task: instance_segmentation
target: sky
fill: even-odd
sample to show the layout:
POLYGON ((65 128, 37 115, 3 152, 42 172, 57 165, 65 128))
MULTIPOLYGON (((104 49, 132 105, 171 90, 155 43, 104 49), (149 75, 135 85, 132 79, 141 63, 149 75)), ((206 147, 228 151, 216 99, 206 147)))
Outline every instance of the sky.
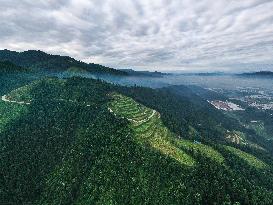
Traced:
POLYGON ((67 55, 83 61, 97 63, 117 68, 132 68, 137 70, 182 71, 226 71, 235 72, 241 70, 249 71, 254 70, 273 70, 273 0, 0 0, 0 49, 7 49, 19 51, 37 49, 53 54, 67 55))

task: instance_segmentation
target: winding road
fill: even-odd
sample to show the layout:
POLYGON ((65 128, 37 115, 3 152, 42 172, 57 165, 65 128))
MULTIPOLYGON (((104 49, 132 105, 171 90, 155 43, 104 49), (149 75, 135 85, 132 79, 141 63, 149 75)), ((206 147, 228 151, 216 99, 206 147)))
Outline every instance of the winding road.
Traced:
POLYGON ((24 105, 30 105, 31 103, 30 102, 20 101, 9 100, 7 96, 5 95, 1 97, 2 101, 12 103, 24 105))
MULTIPOLYGON (((8 99, 8 97, 9 96, 5 95, 1 97, 1 100, 5 102, 17 104, 24 105, 30 105, 31 103, 32 102, 18 101, 8 99)), ((58 101, 63 101, 76 103, 75 101, 69 100, 68 101, 64 99, 58 99, 58 101)), ((87 104, 86 107, 91 107, 91 105, 89 104, 87 104)))

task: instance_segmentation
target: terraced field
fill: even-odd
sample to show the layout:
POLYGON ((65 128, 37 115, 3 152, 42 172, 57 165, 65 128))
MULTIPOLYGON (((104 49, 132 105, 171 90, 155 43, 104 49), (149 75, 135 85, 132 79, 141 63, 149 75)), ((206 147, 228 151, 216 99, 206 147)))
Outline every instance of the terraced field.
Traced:
POLYGON ((131 126, 135 133, 136 138, 139 143, 145 143, 160 151, 162 153, 178 161, 183 164, 190 166, 193 166, 195 163, 194 159, 177 146, 172 141, 174 134, 169 131, 163 124, 160 118, 160 114, 154 110, 148 108, 136 102, 132 99, 128 97, 117 94, 112 94, 114 101, 109 105, 109 109, 118 117, 125 118, 131 122, 131 126))
POLYGON ((131 126, 133 129, 138 142, 142 143, 146 143, 168 156, 175 159, 181 163, 189 166, 193 166, 196 162, 190 155, 186 154, 189 148, 196 149, 200 151, 205 155, 214 159, 222 163, 224 160, 220 153, 205 145, 199 144, 195 144, 192 142, 185 140, 178 140, 173 133, 169 131, 160 118, 160 114, 156 111, 148 108, 136 102, 132 99, 128 97, 117 94, 112 94, 114 101, 109 105, 109 110, 119 117, 128 119, 131 123, 131 126))

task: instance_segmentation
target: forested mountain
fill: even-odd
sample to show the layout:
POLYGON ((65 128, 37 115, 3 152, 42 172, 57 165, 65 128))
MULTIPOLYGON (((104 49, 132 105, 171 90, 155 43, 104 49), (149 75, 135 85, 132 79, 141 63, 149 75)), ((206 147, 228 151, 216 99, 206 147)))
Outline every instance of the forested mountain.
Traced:
POLYGON ((20 66, 18 66, 8 61, 0 61, 0 75, 3 74, 5 74, 14 73, 27 71, 28 70, 20 66))
POLYGON ((97 80, 72 77, 67 79, 47 78, 30 83, 22 82, 22 86, 5 90, 0 105, 0 198, 2 204, 269 204, 273 203, 273 157, 261 141, 253 141, 254 134, 237 124, 235 120, 224 115, 187 87, 171 87, 156 89, 137 87, 124 87, 97 80), (234 144, 226 140, 225 136, 228 131, 245 133, 247 144, 234 144))
POLYGON ((78 68, 78 70, 82 70, 93 73, 105 74, 122 75, 127 75, 127 73, 122 71, 107 67, 97 64, 89 64, 79 61, 67 56, 53 55, 37 50, 32 50, 21 52, 12 51, 6 50, 0 50, 0 60, 7 60, 21 67, 30 68, 34 70, 39 70, 44 69, 52 71, 65 71, 71 68, 78 68))

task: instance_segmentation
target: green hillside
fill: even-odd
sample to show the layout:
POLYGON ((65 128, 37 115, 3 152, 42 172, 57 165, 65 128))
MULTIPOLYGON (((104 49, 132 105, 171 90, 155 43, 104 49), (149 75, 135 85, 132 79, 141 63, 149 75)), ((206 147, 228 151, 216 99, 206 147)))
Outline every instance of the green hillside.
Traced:
POLYGON ((24 106, 16 104, 9 104, 1 101, 0 104, 0 134, 8 127, 10 123, 17 119, 27 111, 27 106, 24 106))
POLYGON ((84 70, 91 73, 107 74, 118 75, 127 75, 127 73, 122 71, 111 68, 97 64, 92 63, 88 64, 67 56, 53 55, 37 50, 32 50, 21 52, 12 51, 6 50, 0 50, 0 60, 7 60, 19 66, 30 68, 33 70, 39 70, 60 71, 64 71, 68 70, 72 67, 76 67, 79 69, 84 70))
POLYGON ((12 63, 8 61, 0 61, 0 75, 14 73, 23 72, 28 70, 24 68, 23 68, 12 63))
POLYGON ((138 142, 145 144, 172 158, 179 162, 188 166, 194 166, 194 159, 188 155, 182 150, 178 148, 174 142, 171 141, 175 139, 174 133, 173 135, 163 124, 160 118, 160 114, 154 110, 149 109, 140 104, 136 103, 135 101, 130 98, 116 94, 112 94, 115 100, 111 103, 110 107, 110 111, 113 111, 116 116, 119 116, 128 120, 131 122, 132 128, 136 137, 138 142))
POLYGON ((67 72, 72 73, 88 73, 88 71, 80 67, 71 67, 67 69, 67 72))
MULTIPOLYGON (((5 98, 0 103, 0 200, 4 204, 117 204, 273 204, 273 176, 272 157, 265 151, 259 154, 245 146, 234 145, 226 142, 224 136, 215 137, 223 132, 224 127, 211 127, 206 130, 206 125, 199 128, 195 118, 190 120, 189 116, 194 116, 195 112, 207 113, 189 101, 172 94, 168 95, 173 104, 168 104, 165 90, 158 90, 139 88, 122 87, 106 83, 102 81, 75 77, 67 79, 47 78, 17 88, 4 94, 5 98), (183 114, 183 123, 176 123, 179 114, 183 114), (210 136, 205 134, 214 129, 214 135, 210 136), (181 112, 177 110, 180 105, 181 112), (174 109, 178 112, 176 116, 174 109)), ((218 118, 207 114, 210 125, 219 123, 218 118)), ((205 122, 205 116, 200 118, 205 122)))

